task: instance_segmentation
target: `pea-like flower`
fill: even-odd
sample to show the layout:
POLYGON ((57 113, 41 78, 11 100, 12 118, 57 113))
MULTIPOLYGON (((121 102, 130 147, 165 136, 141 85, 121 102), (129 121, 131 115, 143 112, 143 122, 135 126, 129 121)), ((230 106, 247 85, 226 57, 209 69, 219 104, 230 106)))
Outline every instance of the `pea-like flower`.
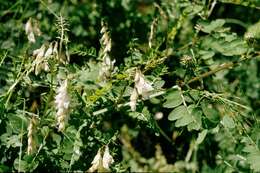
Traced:
POLYGON ((130 97, 130 101, 129 105, 130 105, 132 111, 135 111, 136 109, 136 105, 139 95, 140 95, 145 98, 148 96, 148 92, 152 90, 153 90, 153 88, 151 84, 145 80, 144 76, 141 72, 140 70, 136 70, 135 77, 134 79, 135 85, 130 97))
POLYGON ((35 22, 33 26, 32 20, 31 18, 26 22, 25 27, 25 31, 28 39, 30 43, 34 43, 36 42, 35 35, 39 35, 37 36, 41 35, 41 32, 37 24, 35 22))
POLYGON ((109 151, 109 148, 107 144, 105 147, 105 150, 103 154, 103 158, 102 155, 101 147, 98 151, 96 155, 91 163, 92 165, 88 170, 88 172, 102 171, 102 172, 111 170, 110 169, 111 164, 115 163, 114 162, 114 160, 109 151))
POLYGON ((97 170, 101 167, 102 167, 102 160, 101 149, 99 149, 92 162, 91 161, 92 166, 89 168, 88 172, 93 172, 97 170))
POLYGON ((35 71, 36 76, 37 75, 43 70, 47 72, 50 70, 48 62, 48 59, 52 57, 58 56, 58 51, 57 49, 58 45, 56 41, 52 42, 48 45, 47 51, 44 43, 40 48, 33 51, 33 56, 35 56, 36 57, 33 63, 35 71))
POLYGON ((149 83, 145 80, 144 75, 140 72, 142 71, 138 70, 136 72, 134 82, 135 80, 135 87, 137 90, 138 94, 144 96, 142 97, 146 97, 149 91, 153 90, 153 88, 150 83, 149 83))
POLYGON ((33 63, 34 68, 35 72, 35 75, 37 75, 43 70, 47 72, 49 71, 49 65, 46 58, 45 57, 45 53, 46 55, 45 50, 46 48, 44 44, 41 46, 42 47, 33 51, 33 55, 36 56, 36 57, 33 63))
POLYGON ((108 144, 107 146, 106 144, 104 153, 103 158, 103 167, 107 170, 109 170, 110 165, 114 163, 114 159, 113 158, 110 154, 108 144))

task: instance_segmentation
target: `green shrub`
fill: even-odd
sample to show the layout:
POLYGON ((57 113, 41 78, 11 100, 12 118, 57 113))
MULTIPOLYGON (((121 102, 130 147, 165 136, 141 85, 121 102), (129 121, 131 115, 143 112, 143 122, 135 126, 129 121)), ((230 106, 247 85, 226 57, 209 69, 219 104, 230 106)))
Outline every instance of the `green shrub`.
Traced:
POLYGON ((160 172, 260 172, 260 130, 259 126, 260 100, 260 59, 259 32, 260 3, 256 0, 233 1, 221 0, 162 0, 67 0, 63 1, 43 0, 36 1, 32 0, 22 1, 0 1, 0 118, 0 172, 62 171, 160 172))

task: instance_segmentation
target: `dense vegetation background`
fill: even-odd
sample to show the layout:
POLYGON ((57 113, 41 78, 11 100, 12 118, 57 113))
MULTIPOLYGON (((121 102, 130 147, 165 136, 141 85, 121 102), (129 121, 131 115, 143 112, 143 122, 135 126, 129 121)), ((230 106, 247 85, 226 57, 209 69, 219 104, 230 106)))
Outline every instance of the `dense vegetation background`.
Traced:
POLYGON ((0 0, 0 131, 0 172, 16 171, 20 172, 39 171, 55 172, 66 171, 104 171, 123 172, 132 171, 145 172, 149 171, 160 172, 260 172, 260 126, 259 122, 260 106, 260 1, 256 0, 80 0, 26 0, 8 1, 0 0))

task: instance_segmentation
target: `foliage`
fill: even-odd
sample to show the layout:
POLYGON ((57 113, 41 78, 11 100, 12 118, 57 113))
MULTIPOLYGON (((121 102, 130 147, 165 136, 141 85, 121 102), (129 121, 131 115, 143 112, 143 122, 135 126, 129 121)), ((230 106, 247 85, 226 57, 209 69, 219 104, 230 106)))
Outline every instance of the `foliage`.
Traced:
POLYGON ((259 44, 260 32, 259 26, 260 6, 258 0, 196 0, 192 1, 184 0, 93 0, 67 0, 63 1, 43 0, 36 1, 32 0, 22 1, 0 1, 0 118, 0 172, 65 171, 101 171, 124 172, 128 171, 141 172, 260 172, 260 126, 259 122, 260 106, 260 48, 259 44))

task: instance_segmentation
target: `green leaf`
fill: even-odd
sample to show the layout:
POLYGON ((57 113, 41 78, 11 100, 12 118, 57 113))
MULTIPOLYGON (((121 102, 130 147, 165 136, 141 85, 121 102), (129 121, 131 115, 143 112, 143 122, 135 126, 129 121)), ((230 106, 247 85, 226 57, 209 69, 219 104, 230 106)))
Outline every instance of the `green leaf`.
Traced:
POLYGON ((225 20, 221 19, 216 19, 218 20, 212 21, 209 23, 203 22, 199 22, 199 24, 201 27, 201 31, 205 32, 206 33, 211 33, 212 31, 216 31, 222 27, 225 23, 225 20))
POLYGON ((194 4, 192 5, 188 4, 186 8, 183 10, 184 14, 193 15, 197 14, 198 13, 203 10, 203 6, 202 5, 194 4))
POLYGON ((41 132, 44 137, 47 136, 50 130, 48 126, 44 126, 41 128, 41 132))
POLYGON ((3 164, 0 164, 0 172, 11 172, 9 169, 9 167, 3 164))
POLYGON ((244 143, 246 143, 246 145, 243 150, 243 152, 245 152, 249 154, 246 157, 249 164, 250 164, 250 168, 254 170, 255 171, 260 171, 260 152, 258 148, 255 147, 257 146, 252 145, 250 140, 245 141, 244 139, 244 142, 242 141, 244 143))
POLYGON ((208 131, 206 128, 205 130, 204 130, 201 132, 200 132, 196 141, 197 146, 198 145, 202 143, 206 136, 208 131))
POLYGON ((188 114, 184 114, 182 118, 178 119, 175 123, 175 126, 178 127, 185 126, 189 124, 193 121, 192 117, 188 114))
POLYGON ((130 111, 129 116, 135 119, 137 119, 143 121, 148 121, 149 119, 150 114, 147 108, 148 107, 144 107, 141 113, 139 112, 131 112, 130 111))
POLYGON ((181 103, 182 105, 182 100, 181 91, 177 89, 174 90, 168 93, 165 97, 166 101, 163 105, 163 107, 168 108, 174 108, 180 105, 181 103))
POLYGON ((259 39, 260 37, 260 28, 259 30, 260 26, 260 21, 248 27, 246 34, 245 32, 245 37, 251 37, 259 39))
POLYGON ((59 146, 60 146, 61 140, 61 136, 55 133, 51 133, 51 136, 54 142, 56 142, 56 145, 59 146))
POLYGON ((187 108, 183 105, 181 106, 180 106, 176 108, 172 111, 171 112, 168 117, 168 120, 173 121, 179 119, 184 116, 187 115, 188 115, 188 113, 187 108))
POLYGON ((247 43, 243 40, 234 35, 226 34, 221 34, 223 35, 218 35, 214 37, 209 36, 204 38, 203 43, 203 47, 206 48, 211 49, 224 55, 227 56, 241 55, 247 52, 248 48, 248 47, 247 43))
POLYGON ((26 172, 28 168, 26 167, 28 167, 26 161, 22 160, 19 161, 19 159, 15 159, 14 164, 14 168, 17 170, 22 172, 26 172))
POLYGON ((232 118, 231 117, 226 115, 226 116, 223 117, 222 122, 223 126, 227 128, 230 128, 231 129, 235 127, 235 124, 232 118))
POLYGON ((214 123, 218 123, 219 121, 219 115, 217 110, 213 108, 213 105, 205 101, 201 102, 201 107, 205 116, 207 117, 207 119, 214 123))
POLYGON ((173 121, 178 120, 175 122, 175 126, 178 127, 184 126, 188 125, 188 129, 189 131, 194 130, 199 130, 201 127, 201 118, 202 112, 193 104, 186 107, 183 105, 179 106, 170 112, 169 117, 168 115, 168 120, 173 121))
POLYGON ((255 8, 260 6, 260 2, 257 0, 220 0, 220 2, 226 3, 230 3, 238 5, 250 7, 255 8))
POLYGON ((30 156, 26 156, 21 160, 18 159, 20 158, 16 158, 14 162, 14 168, 19 171, 24 172, 33 172, 33 170, 34 170, 38 167, 39 163, 37 160, 33 161, 32 162, 32 157, 30 156))
POLYGON ((191 115, 193 118, 193 122, 192 122, 188 125, 188 129, 189 131, 194 130, 199 130, 201 127, 202 123, 201 119, 202 113, 202 111, 196 107, 194 107, 193 109, 192 107, 191 115))
POLYGON ((208 51, 201 50, 199 51, 199 55, 200 55, 202 59, 207 60, 211 58, 215 55, 215 52, 213 51, 208 51))
POLYGON ((251 153, 247 156, 247 159, 250 165, 250 168, 257 172, 259 172, 260 170, 260 163, 259 165, 260 161, 260 152, 258 151, 259 152, 251 153))
POLYGON ((22 146, 21 140, 20 139, 18 135, 15 135, 9 136, 9 134, 5 133, 3 135, 2 134, 0 138, 2 146, 3 144, 6 145, 7 148, 12 147, 14 148, 22 146))
POLYGON ((15 114, 12 114, 8 117, 9 121, 10 124, 9 124, 12 128, 13 131, 17 133, 20 133, 21 131, 26 129, 28 125, 28 121, 25 116, 19 113, 15 114))

